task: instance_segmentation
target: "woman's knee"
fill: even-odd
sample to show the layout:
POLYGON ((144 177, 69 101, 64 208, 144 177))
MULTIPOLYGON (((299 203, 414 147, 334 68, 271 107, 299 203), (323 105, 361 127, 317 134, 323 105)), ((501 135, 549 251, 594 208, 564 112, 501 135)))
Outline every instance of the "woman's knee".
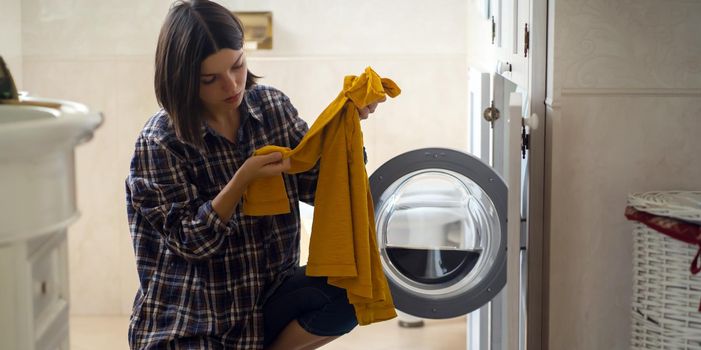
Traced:
POLYGON ((358 322, 353 308, 351 305, 350 312, 345 313, 339 320, 337 325, 339 333, 339 335, 348 333, 353 330, 357 325, 358 327, 358 322))
POLYGON ((320 310, 303 316, 298 320, 303 327, 310 333, 321 336, 339 336, 347 333, 354 329, 358 324, 354 308, 348 301, 345 295, 336 298, 330 303, 320 310))

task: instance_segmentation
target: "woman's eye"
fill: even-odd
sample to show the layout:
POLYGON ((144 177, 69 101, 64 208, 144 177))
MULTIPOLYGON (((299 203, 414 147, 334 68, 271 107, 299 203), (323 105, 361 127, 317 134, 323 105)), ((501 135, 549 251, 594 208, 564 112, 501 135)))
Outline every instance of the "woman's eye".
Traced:
POLYGON ((202 83, 206 85, 213 83, 215 81, 215 77, 211 77, 213 78, 201 80, 202 83))

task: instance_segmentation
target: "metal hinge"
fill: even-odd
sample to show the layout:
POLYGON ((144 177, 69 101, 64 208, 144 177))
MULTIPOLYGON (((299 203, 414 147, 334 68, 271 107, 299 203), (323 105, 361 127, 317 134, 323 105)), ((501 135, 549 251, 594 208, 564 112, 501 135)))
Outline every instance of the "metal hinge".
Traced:
POLYGON ((530 39, 530 35, 529 30, 527 22, 525 25, 524 38, 524 57, 528 57, 529 45, 530 39))
POLYGON ((521 143, 521 147, 522 159, 525 159, 526 155, 526 151, 530 149, 530 134, 526 133, 526 128, 524 124, 522 123, 521 143))
POLYGON ((531 134, 526 132, 526 127, 528 127, 531 132, 534 130, 538 129, 539 125, 539 119, 537 114, 533 113, 530 117, 521 119, 522 124, 522 128, 521 139, 522 139, 521 148, 522 158, 525 159, 526 151, 530 149, 531 134))

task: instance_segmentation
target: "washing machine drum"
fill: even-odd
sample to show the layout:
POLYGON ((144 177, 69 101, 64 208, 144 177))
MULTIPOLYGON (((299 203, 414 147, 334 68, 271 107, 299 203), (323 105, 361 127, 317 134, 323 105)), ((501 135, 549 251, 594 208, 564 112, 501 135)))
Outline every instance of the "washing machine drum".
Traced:
POLYGON ((409 314, 426 318, 449 318, 467 314, 487 303, 502 289, 506 281, 506 185, 494 170, 476 158, 464 153, 446 149, 431 148, 416 150, 397 156, 381 166, 369 179, 374 202, 378 245, 384 270, 397 308, 409 314))

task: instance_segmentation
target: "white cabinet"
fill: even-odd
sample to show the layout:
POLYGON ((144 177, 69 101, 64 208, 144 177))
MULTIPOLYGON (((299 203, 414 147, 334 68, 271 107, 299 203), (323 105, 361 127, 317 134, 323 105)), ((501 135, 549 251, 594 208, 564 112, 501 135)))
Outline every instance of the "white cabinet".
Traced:
POLYGON ((0 278, 3 282, 2 295, 0 299, 0 339, 2 339, 2 347, 8 349, 32 349, 41 350, 68 349, 68 305, 69 295, 67 265, 67 250, 66 231, 62 230, 28 240, 4 245, 0 245, 0 278))
MULTIPOLYGON (((489 0, 489 10, 488 25, 489 31, 479 30, 480 35, 484 36, 483 40, 469 44, 472 50, 483 50, 490 51, 489 62, 470 62, 474 63, 487 63, 490 69, 496 70, 519 86, 528 87, 530 83, 531 69, 530 63, 531 29, 532 25, 541 26, 546 26, 545 18, 540 18, 533 7, 539 5, 539 0, 489 0), (483 41, 488 41, 491 45, 485 45, 483 41), (497 66, 497 61, 502 64, 497 66)), ((481 26, 480 24, 470 23, 470 30, 476 30, 476 26, 481 26)))

